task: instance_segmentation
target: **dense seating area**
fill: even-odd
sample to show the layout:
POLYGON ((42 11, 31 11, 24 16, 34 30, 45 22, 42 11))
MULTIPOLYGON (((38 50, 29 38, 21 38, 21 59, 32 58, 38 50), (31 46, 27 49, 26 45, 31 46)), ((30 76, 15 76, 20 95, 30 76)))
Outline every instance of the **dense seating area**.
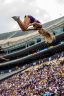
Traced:
POLYGON ((39 62, 39 64, 37 63, 36 65, 34 62, 33 66, 32 66, 27 69, 12 76, 2 81, 0 81, 0 96, 64 96, 64 57, 62 56, 61 56, 57 58, 55 57, 56 55, 55 55, 53 60, 51 60, 44 62, 39 62))
POLYGON ((43 42, 44 40, 44 38, 39 35, 39 33, 35 30, 27 30, 27 32, 21 32, 21 30, 17 31, 0 34, 0 64, 1 62, 0 67, 0 96, 64 96, 64 16, 62 17, 44 24, 43 23, 43 27, 44 29, 52 34, 53 33, 56 37, 56 38, 51 44, 43 42), (59 46, 56 46, 57 45, 59 46), (50 51, 51 50, 53 51, 50 51), (3 56, 5 57, 2 57, 3 56))

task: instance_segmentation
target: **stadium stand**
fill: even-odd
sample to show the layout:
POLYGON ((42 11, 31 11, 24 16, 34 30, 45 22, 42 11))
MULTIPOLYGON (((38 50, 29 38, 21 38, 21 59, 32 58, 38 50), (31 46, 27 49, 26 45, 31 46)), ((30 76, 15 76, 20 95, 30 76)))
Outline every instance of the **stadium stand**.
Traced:
POLYGON ((63 80, 64 74, 64 57, 61 57, 60 54, 57 54, 57 55, 53 57, 55 57, 55 59, 45 62, 44 63, 42 59, 40 62, 34 62, 32 66, 28 68, 23 71, 21 71, 18 73, 0 82, 0 95, 3 96, 44 96, 44 94, 47 94, 49 96, 63 96, 64 92, 63 90, 64 86, 64 78, 63 80), (59 55, 58 56, 56 59, 56 56, 59 55))
MULTIPOLYGON (((15 51, 19 49, 29 47, 31 42, 35 42, 32 44, 38 43, 39 40, 40 42, 43 41, 43 38, 38 34, 39 33, 33 30, 29 30, 31 31, 23 32, 19 31, 4 33, 5 34, 0 34, 0 44, 5 52, 6 53, 7 51, 7 54, 10 52, 14 51, 15 49, 15 51)), ((47 31, 55 34, 56 36, 60 34, 64 33, 63 28, 64 30, 64 24, 63 20, 64 22, 64 17, 57 19, 44 24, 43 23, 43 28, 47 30, 47 31)))
POLYGON ((55 34, 56 38, 51 44, 48 43, 46 44, 43 39, 38 33, 33 30, 28 31, 24 33, 24 32, 19 31, 11 32, 3 34, 0 35, 0 45, 2 48, 2 53, 0 53, 4 58, 9 59, 9 61, 6 61, 0 62, 0 96, 64 96, 64 17, 61 17, 61 18, 51 21, 47 23, 43 24, 43 27, 50 32, 54 34, 55 34), (16 39, 18 40, 13 40, 16 39), (31 32, 33 33, 30 33, 31 32))

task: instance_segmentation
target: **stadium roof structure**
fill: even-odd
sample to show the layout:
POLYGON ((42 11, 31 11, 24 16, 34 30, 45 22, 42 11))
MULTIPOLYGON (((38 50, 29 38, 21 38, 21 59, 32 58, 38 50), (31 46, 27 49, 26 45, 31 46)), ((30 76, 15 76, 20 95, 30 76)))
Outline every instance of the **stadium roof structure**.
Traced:
POLYGON ((43 25, 44 28, 48 27, 55 24, 56 25, 57 24, 58 26, 58 24, 63 22, 64 20, 64 16, 62 17, 61 17, 57 19, 50 21, 44 24, 43 25))
MULTIPOLYGON (((27 31, 28 32, 23 32, 20 30, 16 31, 14 31, 1 34, 0 35, 0 40, 3 40, 8 38, 9 37, 14 38, 15 37, 22 36, 28 34, 30 34, 30 31, 33 32, 35 31, 33 30, 27 31)), ((53 20, 43 24, 43 28, 47 29, 46 28, 48 29, 49 28, 55 28, 55 26, 59 25, 64 23, 64 15, 63 17, 53 20)))

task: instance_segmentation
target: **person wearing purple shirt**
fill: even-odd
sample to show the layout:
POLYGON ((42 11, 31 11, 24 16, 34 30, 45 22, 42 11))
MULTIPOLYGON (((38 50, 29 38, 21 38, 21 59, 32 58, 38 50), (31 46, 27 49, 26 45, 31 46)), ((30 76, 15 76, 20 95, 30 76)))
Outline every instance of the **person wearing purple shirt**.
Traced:
POLYGON ((42 28, 42 25, 39 20, 35 19, 33 16, 29 15, 25 15, 23 23, 22 20, 21 21, 20 16, 14 16, 12 17, 19 25, 22 30, 22 31, 26 31, 27 30, 29 26, 33 26, 33 28, 37 30, 38 29, 42 28))
POLYGON ((32 16, 30 15, 26 15, 24 18, 24 19, 23 23, 19 16, 14 16, 12 17, 18 24, 22 31, 26 31, 28 29, 29 31, 29 26, 33 26, 32 30, 33 29, 38 30, 38 33, 44 37, 45 43, 52 43, 52 42, 55 38, 56 37, 52 34, 51 34, 44 29, 43 30, 41 22, 32 16))

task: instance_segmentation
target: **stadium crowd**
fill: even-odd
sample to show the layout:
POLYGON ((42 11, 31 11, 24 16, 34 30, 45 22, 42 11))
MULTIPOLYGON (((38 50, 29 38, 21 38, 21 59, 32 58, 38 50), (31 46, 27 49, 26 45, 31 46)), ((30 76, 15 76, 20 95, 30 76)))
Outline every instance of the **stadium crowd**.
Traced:
POLYGON ((64 57, 59 57, 52 60, 47 61, 49 62, 42 62, 39 64, 35 64, 29 68, 12 76, 2 81, 0 81, 0 96, 64 96, 64 57))

